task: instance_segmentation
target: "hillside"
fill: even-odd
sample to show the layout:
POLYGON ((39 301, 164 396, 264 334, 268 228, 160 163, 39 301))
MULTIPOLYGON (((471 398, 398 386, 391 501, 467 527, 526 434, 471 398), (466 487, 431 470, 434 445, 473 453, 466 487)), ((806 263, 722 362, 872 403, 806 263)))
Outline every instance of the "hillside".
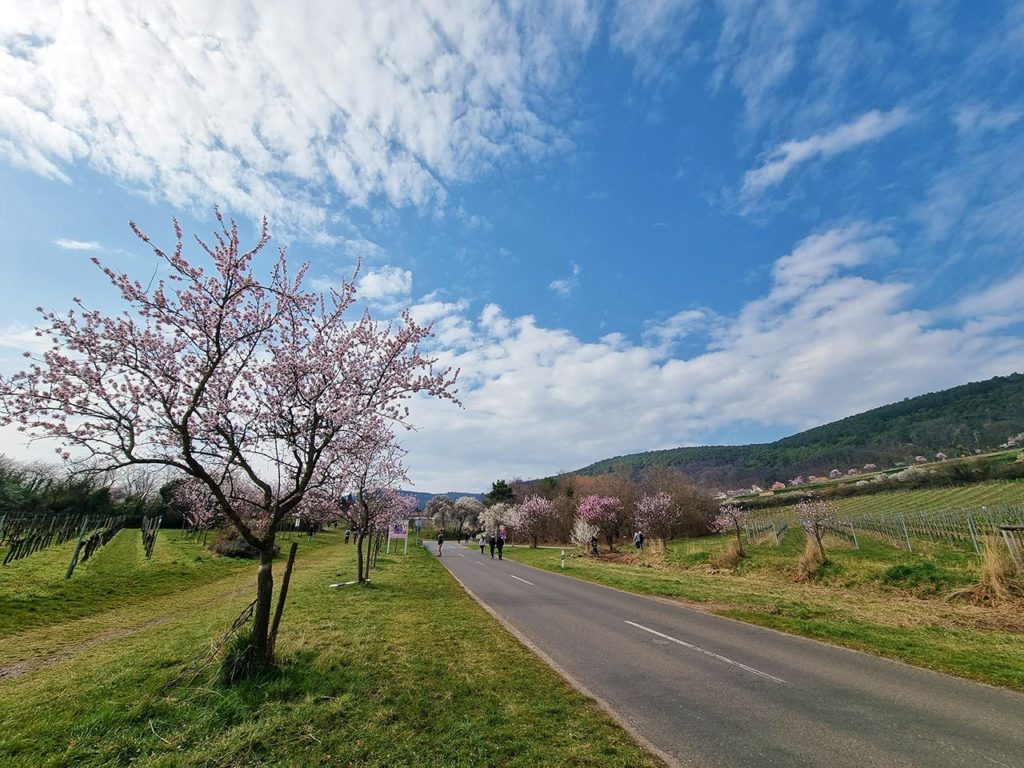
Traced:
POLYGON ((1013 374, 902 400, 765 444, 686 447, 632 454, 601 460, 577 471, 581 474, 599 474, 622 468, 635 471, 651 466, 662 465, 678 468, 705 486, 720 488, 770 484, 777 480, 786 481, 797 475, 826 474, 835 467, 844 470, 871 462, 881 467, 913 462, 915 455, 933 456, 940 450, 951 457, 993 449, 1006 442, 1009 437, 1024 432, 1024 374, 1013 374))

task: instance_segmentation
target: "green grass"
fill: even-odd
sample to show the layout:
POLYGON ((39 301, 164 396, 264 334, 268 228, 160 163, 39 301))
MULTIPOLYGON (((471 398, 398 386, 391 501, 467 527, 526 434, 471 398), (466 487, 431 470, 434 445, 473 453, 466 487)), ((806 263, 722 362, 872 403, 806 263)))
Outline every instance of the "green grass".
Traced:
MULTIPOLYGON (((339 543, 336 532, 319 535, 316 549, 301 545, 278 646, 283 665, 269 675, 228 688, 219 684, 212 666, 191 684, 159 691, 184 665, 203 654, 248 600, 255 569, 214 579, 161 600, 145 600, 92 615, 96 637, 124 628, 127 614, 139 630, 104 642, 63 646, 64 659, 0 683, 0 766, 291 766, 296 765, 423 766, 649 766, 659 764, 632 742, 628 735, 499 627, 423 549, 411 546, 408 555, 382 556, 370 587, 327 588, 327 583, 352 579, 355 548, 339 543)), ((41 647, 54 642, 52 628, 36 628, 17 637, 41 647)))
POLYGON ((1016 602, 996 608, 979 607, 951 597, 952 593, 977 581, 979 564, 975 557, 938 546, 924 546, 912 554, 864 536, 858 551, 826 538, 829 562, 815 582, 796 584, 791 577, 806 541, 801 530, 790 529, 779 546, 765 543, 746 547, 747 555, 734 571, 716 571, 708 565, 710 554, 725 543, 724 536, 673 542, 663 556, 650 552, 617 560, 572 556, 561 571, 558 550, 519 548, 506 550, 511 558, 530 565, 636 593, 657 595, 702 604, 707 611, 842 645, 988 683, 1024 690, 1024 606, 1016 602))
POLYGON ((134 602, 179 593, 254 566, 251 561, 223 558, 211 553, 196 541, 182 537, 180 531, 164 530, 159 532, 152 559, 146 561, 139 529, 124 529, 87 561, 78 564, 70 580, 65 579, 66 568, 75 544, 74 540, 42 550, 28 557, 0 568, 0 632, 0 638, 26 629, 85 617, 134 602))

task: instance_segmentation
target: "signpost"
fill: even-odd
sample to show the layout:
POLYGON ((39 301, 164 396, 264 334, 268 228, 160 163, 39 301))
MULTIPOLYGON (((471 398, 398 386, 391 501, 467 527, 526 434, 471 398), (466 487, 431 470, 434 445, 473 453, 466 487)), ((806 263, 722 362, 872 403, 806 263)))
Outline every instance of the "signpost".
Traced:
POLYGON ((408 546, 408 521, 404 520, 399 521, 393 521, 388 528, 388 539, 386 549, 386 554, 390 554, 390 543, 392 539, 405 539, 404 551, 403 554, 407 554, 408 546))

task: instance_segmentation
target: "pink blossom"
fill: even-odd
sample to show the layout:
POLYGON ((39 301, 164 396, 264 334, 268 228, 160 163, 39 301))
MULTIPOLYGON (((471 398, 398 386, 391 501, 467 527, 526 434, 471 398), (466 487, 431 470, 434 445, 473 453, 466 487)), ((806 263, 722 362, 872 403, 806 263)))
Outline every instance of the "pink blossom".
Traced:
POLYGON ((532 541, 533 546, 537 546, 539 538, 551 524, 555 511, 555 506, 549 499, 536 495, 530 495, 514 508, 510 523, 510 527, 519 535, 532 541))

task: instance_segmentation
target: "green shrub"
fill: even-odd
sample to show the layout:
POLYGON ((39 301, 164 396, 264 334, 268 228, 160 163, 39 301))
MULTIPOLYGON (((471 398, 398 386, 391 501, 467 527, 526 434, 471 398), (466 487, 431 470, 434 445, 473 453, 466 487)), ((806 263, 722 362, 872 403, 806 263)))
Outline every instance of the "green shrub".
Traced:
MULTIPOLYGON (((210 548, 214 552, 223 556, 230 557, 255 559, 259 558, 259 550, 248 543, 241 535, 234 526, 227 526, 219 531, 210 548)), ((278 554, 279 548, 275 543, 274 554, 278 554)))

